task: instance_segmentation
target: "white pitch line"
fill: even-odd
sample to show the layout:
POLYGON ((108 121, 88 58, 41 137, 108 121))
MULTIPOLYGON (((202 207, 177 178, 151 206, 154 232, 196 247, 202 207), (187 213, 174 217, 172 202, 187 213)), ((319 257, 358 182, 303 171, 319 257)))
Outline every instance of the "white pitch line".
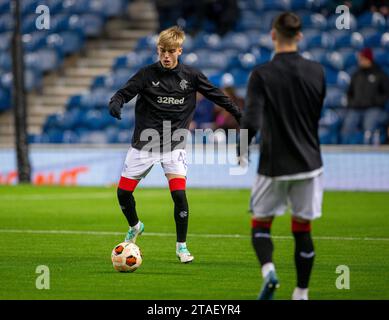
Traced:
POLYGON ((74 194, 58 194, 40 195, 36 194, 19 196, 13 195, 4 195, 0 196, 0 201, 22 201, 22 200, 26 201, 35 200, 39 201, 54 200, 78 200, 101 199, 105 199, 109 198, 116 199, 115 191, 111 193, 104 193, 74 194))
MULTIPOLYGON (((99 236, 112 235, 123 235, 124 232, 101 231, 67 230, 34 230, 12 229, 0 229, 0 233, 7 233, 42 234, 59 234, 82 235, 95 235, 99 236)), ((356 237, 319 236, 315 236, 314 239, 319 240, 328 240, 337 241, 341 240, 348 241, 389 241, 389 238, 356 237)), ((188 234, 189 237, 210 238, 236 238, 247 239, 250 237, 247 235, 235 234, 188 234)), ((174 233, 164 233, 146 232, 142 234, 146 236, 165 237, 174 237, 177 235, 174 233)), ((282 240, 290 240, 294 238, 291 236, 272 236, 272 238, 282 240)))

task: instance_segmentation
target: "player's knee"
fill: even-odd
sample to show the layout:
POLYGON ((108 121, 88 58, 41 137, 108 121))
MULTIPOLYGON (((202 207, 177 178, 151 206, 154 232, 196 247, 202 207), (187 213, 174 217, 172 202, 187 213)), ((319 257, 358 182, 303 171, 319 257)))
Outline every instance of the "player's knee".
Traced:
POLYGON ((121 176, 119 183, 118 188, 119 189, 126 191, 133 192, 137 186, 140 180, 132 179, 121 176))
POLYGON ((256 228, 265 229, 270 229, 272 225, 273 219, 273 217, 264 218, 254 217, 251 221, 251 225, 253 229, 258 229, 256 228))
POLYGON ((297 217, 292 217, 291 225, 291 229, 293 233, 304 233, 311 232, 311 221, 297 217))
POLYGON ((179 191, 185 191, 186 189, 186 179, 184 178, 174 178, 169 180, 169 186, 170 192, 179 191))

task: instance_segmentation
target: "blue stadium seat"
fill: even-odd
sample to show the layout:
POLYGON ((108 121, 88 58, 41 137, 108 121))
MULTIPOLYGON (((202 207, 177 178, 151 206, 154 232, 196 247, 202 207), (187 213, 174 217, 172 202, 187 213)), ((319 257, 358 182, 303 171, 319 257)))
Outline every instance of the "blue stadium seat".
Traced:
POLYGON ((79 14, 86 13, 90 12, 90 3, 88 3, 94 1, 92 0, 65 0, 63 3, 63 8, 64 12, 72 14, 79 14))
POLYGON ((335 48, 339 48, 350 47, 357 49, 361 49, 364 45, 364 39, 361 33, 357 32, 352 32, 351 34, 349 30, 342 31, 344 30, 340 31, 333 31, 332 34, 334 36, 335 40, 335 48))
POLYGON ((34 9, 33 13, 28 15, 22 19, 22 23, 21 30, 23 34, 28 33, 32 33, 36 31, 37 31, 36 24, 37 14, 36 16, 35 11, 34 9))
POLYGON ((197 35, 193 41, 193 45, 195 49, 204 49, 219 50, 221 45, 221 38, 220 36, 216 34, 201 33, 197 35))
POLYGON ((82 95, 80 94, 76 95, 74 95, 70 96, 66 104, 66 110, 69 110, 76 109, 80 108, 82 95))
POLYGON ((14 24, 12 15, 8 12, 9 13, 4 13, 0 15, 0 33, 8 31, 12 31, 13 29, 14 24))
POLYGON ((132 131, 131 131, 127 129, 125 130, 120 130, 118 135, 117 137, 117 141, 118 143, 129 144, 131 141, 132 135, 132 131))
POLYGON ((194 40, 192 36, 188 34, 187 34, 185 38, 185 41, 183 45, 183 50, 184 52, 188 52, 192 50, 193 48, 194 50, 194 40))
POLYGON ((343 119, 343 112, 338 110, 330 109, 325 109, 322 114, 319 124, 319 138, 321 143, 326 144, 337 144, 339 141, 339 134, 343 119))
POLYGON ((10 54, 5 52, 0 52, 0 70, 8 71, 11 70, 12 66, 12 60, 10 54))
POLYGON ((63 131, 60 129, 53 128, 45 132, 48 137, 49 143, 62 143, 63 141, 63 131))
MULTIPOLYGON (((42 84, 42 73, 39 71, 34 69, 28 68, 26 68, 24 74, 24 79, 26 90, 29 91, 35 88, 41 88, 42 84)), ((12 72, 7 72, 2 75, 0 79, 1 86, 6 89, 11 90, 12 86, 13 76, 12 72)))
POLYGON ((29 91, 33 89, 37 89, 42 88, 42 81, 43 75, 41 71, 29 68, 31 69, 25 69, 25 86, 27 91, 29 91))
POLYGON ((51 34, 47 38, 47 44, 49 48, 56 49, 60 55, 65 55, 73 53, 79 51, 83 46, 84 40, 81 34, 79 33, 68 31, 63 31, 65 32, 51 34))
POLYGON ((339 71, 335 69, 326 67, 325 70, 326 82, 328 85, 337 86, 344 89, 347 88, 350 82, 350 75, 348 74, 344 71, 339 71))
POLYGON ((309 55, 310 55, 312 60, 316 61, 322 64, 326 64, 327 63, 326 56, 328 51, 326 50, 328 49, 317 47, 319 48, 316 48, 309 50, 309 55))
POLYGON ((103 17, 96 14, 92 14, 86 13, 85 14, 75 15, 70 16, 69 21, 69 25, 71 30, 78 30, 82 32, 84 34, 89 37, 93 37, 99 35, 101 32, 103 28, 104 23, 104 19, 103 17))
POLYGON ((72 144, 75 143, 80 143, 80 139, 78 135, 72 130, 65 130, 63 133, 62 139, 62 143, 72 144))
POLYGON ((291 9, 291 1, 289 0, 260 0, 256 2, 256 6, 257 10, 262 11, 278 10, 282 11, 286 11, 291 9))
POLYGON ((324 108, 337 108, 346 107, 347 103, 347 96, 344 90, 342 90, 339 88, 335 86, 329 86, 326 92, 326 96, 324 102, 324 108))
MULTIPOLYGON (((116 91, 117 90, 124 86, 131 77, 135 74, 137 70, 135 69, 119 69, 104 77, 102 86, 108 89, 116 91)), ((94 82, 95 88, 96 86, 97 82, 94 82)))
POLYGON ((48 116, 47 117, 43 126, 43 131, 47 133, 48 131, 57 127, 60 120, 60 114, 52 114, 48 116))
POLYGON ((52 15, 50 18, 50 33, 56 33, 68 30, 69 28, 69 23, 70 15, 65 13, 58 13, 60 14, 52 15))
POLYGON ((343 58, 343 69, 346 70, 352 69, 352 68, 357 66, 358 65, 357 56, 357 52, 355 49, 349 48, 341 48, 343 49, 339 49, 338 51, 341 55, 343 58))
POLYGON ((271 38, 271 35, 267 33, 268 34, 261 34, 259 37, 258 41, 258 45, 265 48, 269 50, 273 50, 274 48, 273 42, 271 38))
MULTIPOLYGON (((384 35, 384 34, 378 31, 374 30, 371 31, 373 32, 367 33, 369 32, 365 32, 365 46, 368 47, 377 47, 381 46, 381 40, 385 41, 385 39, 383 39, 384 35)), ((389 33, 387 33, 388 34, 389 36, 389 33)))
POLYGON ((257 47, 255 46, 251 48, 249 52, 253 54, 256 58, 256 63, 258 64, 262 64, 267 62, 271 60, 272 56, 272 51, 263 47, 257 47))
POLYGON ((321 58, 321 63, 332 68, 339 70, 347 70, 352 67, 357 66, 358 62, 357 61, 357 52, 355 49, 349 48, 343 48, 336 51, 329 52, 325 54, 325 56, 321 58))
POLYGON ((107 108, 110 99, 114 93, 114 91, 104 88, 97 88, 97 89, 82 95, 80 101, 80 106, 83 110, 84 109, 107 108))
POLYGON ((358 17, 357 22, 359 28, 368 27, 372 27, 378 29, 384 29, 387 27, 385 17, 381 14, 377 12, 365 12, 358 17))
POLYGON ((33 144, 34 143, 46 143, 44 144, 50 143, 50 141, 49 136, 45 133, 41 133, 43 134, 29 134, 28 137, 28 142, 33 144))
POLYGON ((122 68, 128 68, 126 69, 134 68, 138 68, 144 65, 145 63, 153 54, 151 51, 147 50, 142 50, 135 52, 133 51, 128 53, 128 54, 117 57, 114 61, 112 68, 114 70, 122 68))
POLYGON ((54 16, 55 15, 59 13, 63 12, 63 5, 64 1, 62 0, 40 0, 38 4, 42 4, 48 6, 49 10, 50 10, 50 14, 54 16))
POLYGON ((232 58, 229 64, 229 69, 238 68, 251 71, 253 67, 257 64, 257 58, 254 54, 250 53, 242 53, 232 58))
POLYGON ((108 143, 117 143, 118 141, 119 129, 117 126, 113 125, 114 126, 107 126, 104 131, 107 138, 108 143))
POLYGON ((329 49, 333 47, 334 45, 334 39, 333 37, 330 33, 317 30, 312 29, 314 30, 309 30, 306 32, 304 32, 304 36, 302 40, 298 46, 302 49, 300 50, 305 50, 315 48, 325 48, 329 49))
MULTIPOLYGON (((9 0, 0 0, 0 15, 2 14, 11 12, 11 1, 9 0)), ((0 16, 0 20, 1 22, 1 18, 0 16)))
POLYGON ((4 89, 0 87, 0 112, 8 109, 11 108, 11 99, 10 90, 4 89))
POLYGON ((155 50, 157 42, 157 35, 151 35, 149 36, 143 37, 138 40, 135 51, 148 49, 151 50, 155 50))
POLYGON ((288 10, 296 11, 304 9, 310 9, 310 5, 312 2, 313 1, 305 0, 291 0, 290 3, 290 9, 288 10))
POLYGON ((325 16, 319 13, 312 13, 314 14, 305 15, 301 17, 302 23, 304 29, 308 29, 312 28, 320 30, 325 30, 327 27, 327 20, 325 16))
POLYGON ((184 64, 187 64, 196 68, 203 69, 209 68, 216 69, 222 69, 226 68, 229 62, 228 56, 222 52, 215 52, 203 49, 186 55, 183 58, 184 64))
POLYGON ((25 63, 26 67, 34 69, 42 72, 46 72, 58 68, 61 63, 60 57, 55 50, 46 48, 44 49, 40 49, 34 52, 27 53, 24 55, 25 63))
POLYGON ((8 50, 10 47, 11 46, 12 32, 2 32, 4 33, 0 33, 0 52, 8 50))
POLYGON ((82 121, 81 119, 82 126, 91 130, 101 130, 103 129, 109 124, 110 120, 109 115, 107 110, 102 111, 100 110, 94 110, 92 109, 82 114, 83 116, 82 121), (105 112, 106 116, 102 113, 105 112))
POLYGON ((23 0, 21 1, 20 2, 20 7, 22 15, 23 16, 25 16, 32 13, 35 13, 36 7, 41 3, 37 0, 23 0))
POLYGON ((42 48, 46 46, 46 41, 48 34, 47 32, 43 31, 37 31, 35 32, 22 35, 22 39, 24 47, 25 52, 28 52, 35 51, 42 48))
POLYGON ((229 70, 229 73, 231 73, 233 77, 235 86, 239 87, 242 86, 247 85, 248 80, 249 78, 250 72, 246 70, 243 70, 239 68, 237 68, 229 70))
POLYGON ((373 51, 374 60, 378 65, 383 66, 389 66, 389 50, 380 47, 378 48, 374 48, 373 51))
POLYGON ((240 51, 240 52, 248 50, 250 46, 250 42, 249 39, 246 34, 242 33, 232 32, 230 32, 222 38, 220 49, 223 50, 230 49, 234 49, 240 51))
POLYGON ((258 15, 258 20, 262 22, 261 25, 261 29, 265 31, 265 32, 269 32, 269 31, 271 28, 273 20, 281 13, 282 13, 282 11, 276 10, 270 10, 272 11, 267 11, 263 12, 259 17, 258 15))
POLYGON ((102 7, 101 9, 97 11, 101 12, 100 10, 102 10, 103 14, 107 17, 119 16, 123 14, 125 11, 128 0, 102 0, 102 7))
POLYGON ((257 14, 253 11, 245 11, 241 13, 241 17, 237 23, 235 29, 235 31, 240 32, 244 32, 248 30, 258 30, 262 29, 262 21, 258 18, 258 14, 257 14))

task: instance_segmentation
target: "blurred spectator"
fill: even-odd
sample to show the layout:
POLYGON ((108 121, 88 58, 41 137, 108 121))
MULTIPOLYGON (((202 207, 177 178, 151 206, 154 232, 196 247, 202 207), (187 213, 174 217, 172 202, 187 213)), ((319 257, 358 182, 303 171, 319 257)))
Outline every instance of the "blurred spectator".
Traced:
POLYGON ((222 36, 233 29, 239 18, 239 9, 237 0, 199 0, 195 1, 183 1, 182 8, 183 8, 181 16, 185 21, 185 28, 190 35, 195 36, 197 33, 205 30, 209 32, 215 32, 222 36), (213 26, 213 30, 208 30, 210 22, 213 26))
MULTIPOLYGON (((219 128, 226 130, 231 129, 239 129, 239 125, 233 117, 227 112, 223 109, 217 106, 216 107, 216 127, 219 128)), ((242 110, 244 106, 244 99, 240 97, 236 94, 235 88, 232 86, 227 86, 229 87, 225 87, 222 91, 242 110)))
POLYGON ((387 112, 384 110, 385 104, 389 97, 389 77, 374 63, 372 50, 368 48, 361 50, 358 56, 358 61, 359 67, 352 76, 350 85, 347 93, 348 99, 348 109, 344 121, 342 131, 343 142, 347 142, 348 137, 358 131, 361 124, 364 135, 364 143, 367 144, 371 143, 373 133, 387 123, 388 117, 387 112))
POLYGON ((209 19, 215 23, 216 27, 216 32, 221 36, 223 36, 234 28, 239 18, 240 14, 238 5, 237 0, 214 0, 211 5, 211 9, 209 13, 209 19))
POLYGON ((178 24, 178 20, 181 16, 182 12, 182 0, 155 0, 155 4, 158 14, 159 28, 158 32, 159 32, 172 26, 178 24))
POLYGON ((210 0, 198 0, 196 1, 183 1, 182 8, 182 13, 181 15, 185 22, 185 29, 191 36, 195 36, 198 33, 204 29, 204 23, 206 19, 207 9, 210 0))
POLYGON ((387 17, 388 15, 389 17, 389 0, 369 0, 368 3, 369 10, 373 12, 378 12, 387 17))
POLYGON ((195 111, 193 119, 190 125, 190 130, 199 129, 204 129, 209 128, 214 129, 215 125, 215 121, 214 104, 203 96, 203 95, 197 92, 196 97, 197 102, 195 111))

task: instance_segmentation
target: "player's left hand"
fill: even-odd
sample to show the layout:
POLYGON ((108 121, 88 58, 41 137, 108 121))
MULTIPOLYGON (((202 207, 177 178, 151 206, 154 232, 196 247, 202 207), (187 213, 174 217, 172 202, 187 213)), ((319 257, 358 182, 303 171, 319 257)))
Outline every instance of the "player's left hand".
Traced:
POLYGON ((121 120, 121 106, 118 104, 112 101, 111 101, 109 105, 109 111, 110 115, 120 120, 121 120))

